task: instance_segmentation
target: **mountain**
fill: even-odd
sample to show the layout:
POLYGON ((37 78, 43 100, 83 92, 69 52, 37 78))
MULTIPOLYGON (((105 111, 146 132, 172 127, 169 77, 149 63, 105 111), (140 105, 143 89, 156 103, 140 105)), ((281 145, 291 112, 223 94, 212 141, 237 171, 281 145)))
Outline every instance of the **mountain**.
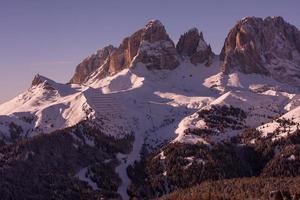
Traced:
POLYGON ((93 78, 95 76, 100 79, 108 75, 112 75, 117 73, 123 69, 128 68, 140 62, 145 64, 147 68, 162 69, 172 69, 178 66, 179 62, 177 53, 173 41, 169 37, 164 27, 161 22, 157 20, 152 20, 145 27, 137 31, 130 36, 124 39, 118 48, 108 46, 100 50, 95 54, 85 59, 82 63, 77 66, 75 75, 70 82, 80 84, 85 82, 87 78, 91 78, 90 75, 94 72, 93 78))
POLYGON ((230 31, 225 41, 225 43, 221 53, 221 59, 225 61, 222 67, 224 71, 228 72, 236 69, 245 73, 258 73, 267 75, 281 82, 288 83, 295 86, 299 86, 300 76, 299 78, 300 70, 299 66, 300 62, 300 31, 294 26, 284 21, 283 17, 268 17, 264 19, 253 17, 246 17, 235 25, 230 31))
POLYGON ((159 197, 181 188, 191 187, 202 182, 236 178, 255 177, 255 184, 267 177, 292 177, 300 175, 298 168, 300 159, 299 142, 300 106, 299 57, 299 30, 286 22, 280 17, 264 18, 248 17, 239 21, 229 32, 220 55, 213 54, 210 46, 204 39, 203 33, 194 27, 181 35, 177 44, 172 41, 161 21, 153 20, 123 40, 119 47, 108 45, 85 59, 76 67, 75 74, 67 84, 61 84, 40 75, 35 76, 29 89, 12 100, 0 105, 0 175, 4 178, 0 183, 0 194, 7 199, 18 199, 19 194, 34 199, 62 198, 67 199, 131 198, 144 199, 159 197), (33 194, 33 187, 38 187, 41 192, 33 194))

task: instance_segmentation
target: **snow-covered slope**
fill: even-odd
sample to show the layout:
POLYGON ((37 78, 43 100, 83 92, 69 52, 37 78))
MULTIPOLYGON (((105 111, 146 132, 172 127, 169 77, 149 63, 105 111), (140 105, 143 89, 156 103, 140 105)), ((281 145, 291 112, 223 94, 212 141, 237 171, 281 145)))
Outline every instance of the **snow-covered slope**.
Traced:
POLYGON ((262 136, 264 137, 269 135, 270 134, 272 135, 272 139, 275 140, 280 138, 285 137, 296 132, 298 130, 300 130, 300 106, 298 106, 290 111, 270 122, 262 125, 257 128, 258 130, 262 132, 262 136))
POLYGON ((186 115, 191 114, 214 100, 218 95, 216 91, 202 84, 206 78, 218 72, 219 64, 217 57, 213 66, 209 67, 202 65, 192 65, 189 61, 183 62, 180 66, 173 70, 149 70, 141 63, 137 64, 134 68, 124 69, 115 75, 107 77, 103 79, 88 83, 93 90, 108 96, 112 96, 117 99, 123 110, 117 109, 122 117, 126 119, 133 129, 136 134, 142 135, 141 140, 141 144, 146 144, 154 147, 164 141, 173 140, 176 136, 174 132, 178 124, 186 115))
MULTIPOLYGON (((84 88, 76 87, 72 87, 69 85, 59 84, 47 78, 37 75, 34 80, 40 79, 40 81, 33 85, 26 91, 15 98, 1 105, 0 106, 0 115, 7 116, 18 126, 22 127, 22 132, 20 132, 20 136, 25 137, 36 135, 40 133, 48 133, 74 125, 88 117, 90 115, 89 110, 89 105, 87 104, 87 100, 84 94, 84 88)), ((2 131, 1 137, 9 138, 10 132, 6 132, 2 131)), ((1 125, 3 129, 10 123, 8 122, 1 125)))
POLYGON ((201 142, 206 144, 225 140, 240 133, 244 129, 250 127, 257 127, 264 123, 269 123, 276 117, 280 116, 289 109, 295 108, 298 104, 298 97, 297 88, 288 87, 262 75, 236 73, 224 74, 219 72, 220 61, 215 57, 210 68, 204 64, 192 65, 189 60, 183 60, 178 68, 171 70, 148 70, 141 62, 131 68, 122 70, 116 74, 102 79, 92 79, 85 85, 69 85, 59 84, 44 77, 39 77, 37 83, 25 92, 12 100, 0 106, 1 121, 0 128, 2 137, 12 142, 13 129, 21 127, 23 131, 21 135, 25 137, 36 135, 40 133, 49 133, 53 131, 74 125, 83 120, 91 120, 97 126, 102 129, 104 133, 118 137, 122 137, 132 134, 136 137, 130 155, 119 155, 121 165, 116 169, 124 181, 122 192, 129 184, 125 168, 140 158, 140 152, 143 146, 147 147, 150 151, 165 142, 174 140, 180 142, 194 143, 201 142), (208 121, 209 117, 215 118, 220 116, 225 119, 226 127, 211 127, 213 123, 208 121), (203 130, 210 129, 214 131, 209 134, 196 134, 195 130, 203 130), (221 112, 233 112, 232 115, 221 112), (234 122, 240 126, 233 125, 234 122), (201 117, 199 113, 204 113, 201 117), (18 126, 13 126, 11 122, 18 126))
MULTIPOLYGON (((278 82, 273 79, 257 74, 245 74, 237 72, 226 74, 221 72, 206 79, 204 85, 215 89, 220 92, 220 95, 207 105, 192 115, 188 116, 181 121, 176 130, 178 137, 175 141, 191 143, 193 144, 198 142, 208 144, 209 142, 217 142, 227 140, 233 136, 240 134, 247 128, 255 128, 263 124, 271 122, 275 118, 281 117, 285 118, 285 113, 291 109, 293 114, 286 114, 296 122, 299 118, 296 114, 299 101, 299 89, 278 82)), ((271 127, 268 124, 262 127, 271 127)))
MULTIPOLYGON (((141 150, 144 144, 150 150, 167 141, 170 141, 176 138, 175 131, 179 122, 185 117, 193 113, 214 100, 219 95, 216 91, 204 85, 205 79, 217 73, 219 69, 219 62, 216 57, 214 64, 210 68, 203 65, 199 65, 195 66, 188 61, 182 62, 180 66, 173 70, 148 70, 142 63, 138 63, 135 67, 128 69, 124 69, 113 76, 109 76, 103 79, 90 82, 88 86, 74 85, 61 85, 43 77, 39 84, 33 86, 25 92, 12 100, 0 106, 0 114, 7 120, 11 118, 16 124, 24 129, 22 136, 32 136, 41 133, 49 133, 55 130, 74 125, 81 121, 88 119, 97 125, 106 133, 111 135, 123 137, 133 133, 135 137, 132 149, 132 153, 128 155, 120 155, 120 161, 124 164, 117 168, 118 174, 123 175, 122 180, 129 180, 126 176, 126 167, 139 159, 141 150)), ((3 125, 1 125, 1 135, 11 141, 10 137, 11 133, 7 131, 10 123, 3 121, 3 125)), ((130 183, 126 182, 123 187, 127 188, 130 183)))

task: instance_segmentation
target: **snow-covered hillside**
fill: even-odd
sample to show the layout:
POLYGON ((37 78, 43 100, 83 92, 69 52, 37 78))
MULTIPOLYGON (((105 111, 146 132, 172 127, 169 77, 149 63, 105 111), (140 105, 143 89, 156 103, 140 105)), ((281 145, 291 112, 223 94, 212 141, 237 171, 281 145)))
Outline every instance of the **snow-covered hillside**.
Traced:
MULTIPOLYGON (((296 94, 297 89, 290 87, 286 90, 287 86, 260 75, 234 73, 227 75, 218 72, 220 64, 216 56, 210 68, 202 64, 194 65, 187 61, 183 61, 180 66, 173 70, 148 70, 141 62, 133 68, 125 69, 114 75, 95 81, 83 86, 74 84, 70 85, 59 84, 41 76, 37 78, 41 80, 37 85, 32 86, 27 91, 10 101, 0 106, 1 120, 1 136, 8 141, 12 141, 11 135, 16 127, 20 127, 23 131, 20 135, 24 137, 30 137, 42 133, 49 133, 53 131, 74 125, 81 121, 89 119, 100 125, 104 133, 118 137, 122 137, 134 133, 135 139, 132 152, 128 155, 119 155, 122 165, 117 170, 119 174, 123 174, 123 180, 129 180, 125 172, 127 167, 139 158, 139 154, 144 144, 150 150, 167 141, 173 141, 192 143, 202 142, 207 144, 211 141, 222 141, 238 134, 246 127, 257 127, 264 123, 271 123, 273 118, 281 116, 289 108, 294 108, 291 112, 298 113, 296 94), (222 130, 216 129, 214 134, 203 137, 190 133, 186 130, 197 129, 208 129, 206 118, 199 117, 199 112, 222 106, 232 107, 241 109, 246 115, 242 120, 242 127, 235 130, 230 126, 222 130), (17 126, 12 127, 11 122, 17 126)), ((293 115, 293 120, 299 120, 299 115, 293 115)), ((124 186, 125 188, 130 184, 126 182, 124 186)))
MULTIPOLYGON (((15 98, 5 103, 0 106, 0 114, 4 116, 8 116, 16 126, 21 128, 20 137, 30 137, 42 133, 49 133, 59 129, 62 129, 66 127, 72 126, 83 120, 89 116, 89 106, 84 95, 84 88, 74 87, 70 87, 69 85, 59 84, 53 81, 39 75, 37 75, 34 80, 35 83, 26 91, 15 98)), ((9 140, 10 138, 10 132, 3 131, 6 127, 12 126, 9 121, 1 123, 2 130, 1 136, 9 140)))
MULTIPOLYGON (((89 85, 65 85, 56 83, 41 76, 37 77, 42 80, 36 85, 31 86, 27 91, 8 102, 0 106, 1 122, 1 137, 8 142, 13 142, 14 131, 10 130, 11 122, 22 130, 18 137, 30 137, 41 133, 45 134, 60 129, 72 126, 83 120, 90 120, 97 126, 102 129, 104 133, 118 137, 124 137, 130 134, 134 134, 135 138, 132 149, 132 153, 128 155, 120 155, 120 160, 123 164, 117 170, 119 174, 123 174, 122 180, 129 180, 126 176, 126 168, 135 161, 139 159, 143 144, 150 150, 165 142, 170 141, 176 138, 175 130, 182 119, 187 116, 213 101, 219 96, 216 90, 204 85, 205 79, 217 73, 219 68, 219 63, 216 57, 214 66, 208 67, 201 65, 195 66, 188 61, 184 62, 174 70, 149 70, 140 62, 136 67, 129 69, 125 69, 116 74, 94 82, 90 82, 89 85)), ((123 187, 128 187, 128 181, 123 187)))
POLYGON ((274 140, 285 137, 296 132, 298 130, 300 130, 300 106, 298 106, 290 111, 275 119, 268 123, 262 125, 257 128, 260 132, 261 130, 263 137, 268 136, 268 134, 271 134, 274 140))

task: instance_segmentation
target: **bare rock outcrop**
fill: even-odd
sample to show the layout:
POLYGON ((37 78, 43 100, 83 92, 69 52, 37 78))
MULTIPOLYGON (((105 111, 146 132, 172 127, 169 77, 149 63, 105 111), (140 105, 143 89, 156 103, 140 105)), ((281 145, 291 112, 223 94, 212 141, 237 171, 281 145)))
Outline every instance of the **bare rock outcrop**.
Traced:
POLYGON ((136 55, 137 54, 140 43, 142 36, 143 30, 138 30, 138 31, 131 35, 131 36, 124 39, 119 47, 110 55, 109 60, 109 74, 114 74, 125 68, 129 67, 133 59, 136 55))
POLYGON ((222 70, 228 73, 237 69, 238 70, 246 74, 255 73, 272 76, 276 80, 296 86, 300 86, 300 32, 296 27, 284 21, 283 17, 268 17, 264 19, 253 17, 246 17, 237 23, 230 31, 225 41, 220 57, 224 62, 222 68, 222 70))
POLYGON ((143 28, 137 31, 130 36, 124 39, 118 48, 116 48, 110 45, 98 51, 94 54, 86 59, 76 67, 76 71, 70 83, 82 84, 92 80, 101 79, 109 75, 115 74, 123 69, 134 66, 138 63, 142 63, 149 69, 175 69, 179 64, 179 57, 174 44, 168 35, 162 23, 157 20, 152 20, 143 28))
POLYGON ((34 77, 33 81, 32 79, 31 87, 33 87, 41 84, 44 83, 45 80, 44 77, 40 76, 42 75, 36 74, 34 77))
POLYGON ((213 54, 210 45, 208 45, 205 41, 203 37, 203 33, 201 31, 200 34, 197 28, 192 28, 181 36, 176 46, 176 48, 178 52, 181 56, 186 56, 190 58, 191 63, 195 64, 200 63, 205 63, 208 67, 211 63, 211 60, 213 56, 213 54))
POLYGON ((157 20, 153 20, 148 23, 144 28, 139 30, 129 37, 124 39, 120 46, 110 57, 109 70, 110 74, 116 73, 124 68, 128 67, 133 66, 139 62, 145 64, 148 69, 172 69, 176 68, 179 64, 177 53, 176 49, 174 44, 167 34, 165 29, 161 22, 157 20))
POLYGON ((55 88, 53 86, 53 81, 52 81, 49 79, 45 77, 38 74, 37 73, 34 77, 34 78, 31 84, 31 87, 40 86, 41 84, 43 88, 49 90, 55 90, 55 88))
POLYGON ((111 45, 105 47, 104 48, 99 50, 94 54, 84 59, 76 68, 75 73, 71 80, 70 79, 70 83, 79 84, 80 84, 84 83, 89 76, 96 70, 104 64, 106 63, 109 57, 109 56, 116 48, 111 45))

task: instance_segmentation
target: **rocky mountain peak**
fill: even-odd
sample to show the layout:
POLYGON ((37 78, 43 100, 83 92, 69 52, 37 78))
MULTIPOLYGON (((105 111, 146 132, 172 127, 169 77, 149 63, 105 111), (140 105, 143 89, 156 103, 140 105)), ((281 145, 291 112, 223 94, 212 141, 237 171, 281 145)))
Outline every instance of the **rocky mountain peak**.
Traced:
POLYGON ((178 52, 181 56, 185 56, 190 57, 190 59, 191 63, 195 64, 200 63, 205 63, 210 66, 211 59, 213 55, 210 45, 207 44, 204 39, 203 34, 204 33, 200 32, 197 28, 192 28, 181 36, 176 46, 176 48, 178 52))
POLYGON ((184 56, 192 56, 197 50, 198 43, 200 39, 204 39, 203 38, 202 32, 200 36, 199 32, 197 28, 193 28, 191 29, 182 35, 181 36, 176 46, 178 53, 184 56), (202 38, 201 37, 202 36, 202 38))
POLYGON ((222 68, 223 71, 230 72, 236 69, 245 73, 257 73, 271 76, 275 79, 282 82, 289 83, 298 86, 300 85, 300 32, 296 27, 284 21, 283 17, 268 17, 264 19, 255 17, 246 17, 239 21, 230 31, 225 41, 220 57, 224 62, 222 68))
POLYGON ((32 82, 31 87, 39 86, 41 85, 44 89, 51 90, 55 90, 54 87, 54 81, 51 80, 39 74, 36 74, 34 77, 34 78, 32 82))
POLYGON ((160 20, 154 19, 152 20, 151 20, 147 23, 146 28, 157 27, 164 27, 164 26, 160 20))
POLYGON ((151 43, 162 40, 170 40, 170 39, 167 33, 163 24, 158 20, 151 20, 145 27, 143 30, 142 39, 151 43))
POLYGON ((34 78, 31 85, 32 87, 35 86, 36 86, 44 82, 45 80, 45 78, 38 74, 37 73, 34 77, 34 78))
POLYGON ((178 55, 174 44, 167 33, 162 23, 158 20, 152 20, 146 25, 144 29, 141 30, 141 38, 140 43, 137 54, 132 64, 133 65, 138 63, 142 63, 149 69, 172 69, 176 68, 179 64, 178 55))
POLYGON ((91 79, 100 79, 106 76, 115 74, 125 68, 128 68, 134 66, 138 63, 142 63, 149 69, 173 69, 179 65, 178 56, 175 46, 166 31, 162 23, 158 20, 152 20, 145 25, 145 26, 124 39, 118 48, 116 48, 111 45, 99 50, 94 54, 83 60, 76 68, 75 74, 69 83, 83 84, 91 79))

